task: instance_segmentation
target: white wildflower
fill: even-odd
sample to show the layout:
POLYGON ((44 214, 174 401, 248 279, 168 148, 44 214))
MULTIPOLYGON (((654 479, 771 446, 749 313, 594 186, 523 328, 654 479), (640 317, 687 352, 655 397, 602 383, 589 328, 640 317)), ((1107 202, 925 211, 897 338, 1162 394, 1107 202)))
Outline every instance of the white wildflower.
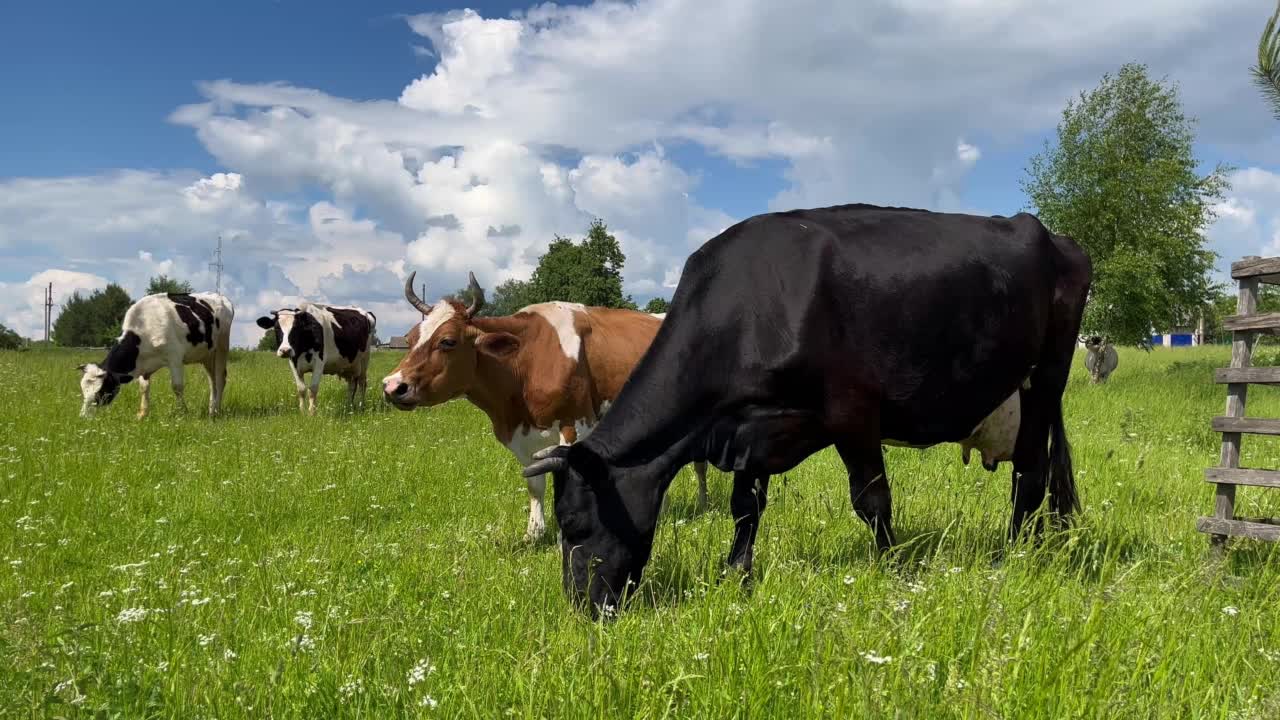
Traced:
POLYGON ((229 662, 234 660, 239 656, 232 649, 228 648, 223 653, 224 660, 229 662))
POLYGON ((860 654, 867 662, 878 665, 882 665, 889 664, 894 659, 890 656, 880 656, 873 652, 864 652, 860 654))
POLYGON ((438 702, 430 696, 426 695, 420 700, 419 704, 421 707, 425 707, 429 709, 434 709, 438 706, 438 702))
POLYGON ((1222 609, 1223 614, 1232 617, 1239 615, 1239 609, 1234 606, 1227 606, 1222 609))
POLYGON ((306 611, 300 611, 294 615, 294 622, 306 630, 309 630, 313 624, 313 613, 306 611))
POLYGON ((123 624, 135 623, 144 620, 151 611, 146 608, 139 607, 135 608, 127 608, 120 611, 116 617, 117 622, 123 624))
POLYGON ((202 647, 206 647, 213 642, 217 635, 215 634, 204 635, 202 634, 198 636, 198 644, 202 647))
POLYGON ((351 680, 339 687, 339 692, 344 698, 349 698, 357 694, 362 694, 364 691, 363 679, 358 678, 351 680))
POLYGON ((850 575, 844 575, 843 581, 846 586, 852 585, 855 581, 854 577, 850 575))
POLYGON ((701 652, 694 655, 694 659, 699 662, 706 661, 709 657, 709 653, 701 652))
POLYGON ((313 650, 315 646, 314 640, 308 635, 304 634, 297 639, 297 646, 300 651, 307 652, 313 650))
POLYGON ((425 680, 426 676, 435 672, 435 666, 425 659, 421 660, 409 671, 407 680, 410 688, 425 680))

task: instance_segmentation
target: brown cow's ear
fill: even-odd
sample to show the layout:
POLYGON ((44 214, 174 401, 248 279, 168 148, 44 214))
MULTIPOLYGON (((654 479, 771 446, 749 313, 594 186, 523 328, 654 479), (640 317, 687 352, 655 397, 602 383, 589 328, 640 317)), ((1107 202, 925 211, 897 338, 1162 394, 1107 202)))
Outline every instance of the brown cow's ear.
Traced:
POLYGON ((505 332, 488 332, 480 335, 475 342, 475 346, 478 352, 500 359, 505 358, 515 353, 520 348, 520 341, 516 336, 505 332))

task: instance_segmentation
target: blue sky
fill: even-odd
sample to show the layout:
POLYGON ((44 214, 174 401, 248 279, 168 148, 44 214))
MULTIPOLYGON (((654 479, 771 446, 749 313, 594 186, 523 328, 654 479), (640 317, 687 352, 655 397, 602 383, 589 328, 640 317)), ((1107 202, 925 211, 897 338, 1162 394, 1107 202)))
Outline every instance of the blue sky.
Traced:
POLYGON ((409 318, 391 287, 411 269, 441 288, 455 288, 472 268, 487 286, 527 274, 553 234, 581 234, 591 216, 605 217, 627 249, 627 289, 637 297, 668 296, 686 253, 732 221, 769 209, 860 201, 1009 215, 1025 206, 1018 182, 1028 159, 1051 134, 1064 101, 1129 60, 1178 82, 1188 111, 1200 119, 1200 157, 1241 168, 1209 243, 1226 257, 1279 250, 1275 126, 1244 72, 1270 4, 1256 0, 1170 0, 1153 9, 1102 2, 904 1, 896 5, 799 1, 785 7, 762 0, 638 0, 632 4, 541 5, 305 1, 225 3, 14 3, 0 28, 0 82, 8 110, 0 115, 0 253, 0 320, 27 333, 39 324, 37 287, 51 279, 65 293, 118 281, 137 294, 150 274, 165 271, 207 286, 212 237, 225 236, 232 261, 226 291, 250 313, 296 299, 341 297, 409 318))

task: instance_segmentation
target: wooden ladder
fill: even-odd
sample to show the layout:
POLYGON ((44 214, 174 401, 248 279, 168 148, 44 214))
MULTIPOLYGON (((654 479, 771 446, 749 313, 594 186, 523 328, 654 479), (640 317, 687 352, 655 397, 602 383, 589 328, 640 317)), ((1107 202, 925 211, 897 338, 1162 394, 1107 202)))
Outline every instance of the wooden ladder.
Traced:
POLYGON ((1280 471, 1239 467, 1242 436, 1246 434, 1280 436, 1280 420, 1246 417, 1247 390, 1250 384, 1280 385, 1280 367, 1251 367, 1252 355, 1257 338, 1262 334, 1280 330, 1280 313, 1256 314, 1259 283, 1280 285, 1280 258, 1263 258, 1250 256, 1232 264, 1231 275, 1239 284, 1237 314, 1224 319, 1224 328, 1233 331, 1231 367, 1215 371, 1215 383, 1228 385, 1225 415, 1214 418, 1212 424, 1213 431, 1222 433, 1220 465, 1205 470, 1206 481, 1216 484, 1215 511, 1213 517, 1200 517, 1197 522, 1197 530, 1211 535, 1211 544, 1220 551, 1230 536, 1251 538, 1269 541, 1280 541, 1280 519, 1261 519, 1245 520, 1234 515, 1236 487, 1241 485, 1280 488, 1280 471))

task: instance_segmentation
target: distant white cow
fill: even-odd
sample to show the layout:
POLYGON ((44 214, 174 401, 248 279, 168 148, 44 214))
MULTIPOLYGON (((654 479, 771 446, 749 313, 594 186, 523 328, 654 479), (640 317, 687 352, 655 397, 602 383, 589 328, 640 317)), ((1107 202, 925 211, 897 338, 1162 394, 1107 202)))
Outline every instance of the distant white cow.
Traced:
POLYGON ((288 359, 295 381, 300 411, 315 413, 317 393, 324 374, 336 375, 348 381, 348 403, 354 406, 357 393, 363 405, 367 384, 367 369, 376 329, 376 315, 357 307, 344 307, 303 303, 297 308, 280 309, 257 319, 258 327, 276 332, 278 341, 277 356, 288 359), (310 388, 302 376, 308 372, 312 373, 310 388), (309 388, 309 409, 307 401, 309 388))
POLYGON ((122 325, 122 332, 102 363, 81 365, 82 417, 90 416, 94 407, 107 406, 115 399, 122 385, 138 378, 141 398, 138 419, 145 417, 149 409, 149 391, 151 374, 162 368, 169 368, 173 391, 179 405, 184 409, 184 365, 202 364, 210 378, 209 415, 219 412, 226 379, 231 329, 235 308, 227 298, 213 293, 164 293, 145 296, 133 304, 126 312, 122 325))
POLYGON ((1086 351, 1085 366, 1089 373, 1093 383, 1104 383, 1118 366, 1118 353, 1108 340, 1100 336, 1095 335, 1086 339, 1082 338, 1086 351))

